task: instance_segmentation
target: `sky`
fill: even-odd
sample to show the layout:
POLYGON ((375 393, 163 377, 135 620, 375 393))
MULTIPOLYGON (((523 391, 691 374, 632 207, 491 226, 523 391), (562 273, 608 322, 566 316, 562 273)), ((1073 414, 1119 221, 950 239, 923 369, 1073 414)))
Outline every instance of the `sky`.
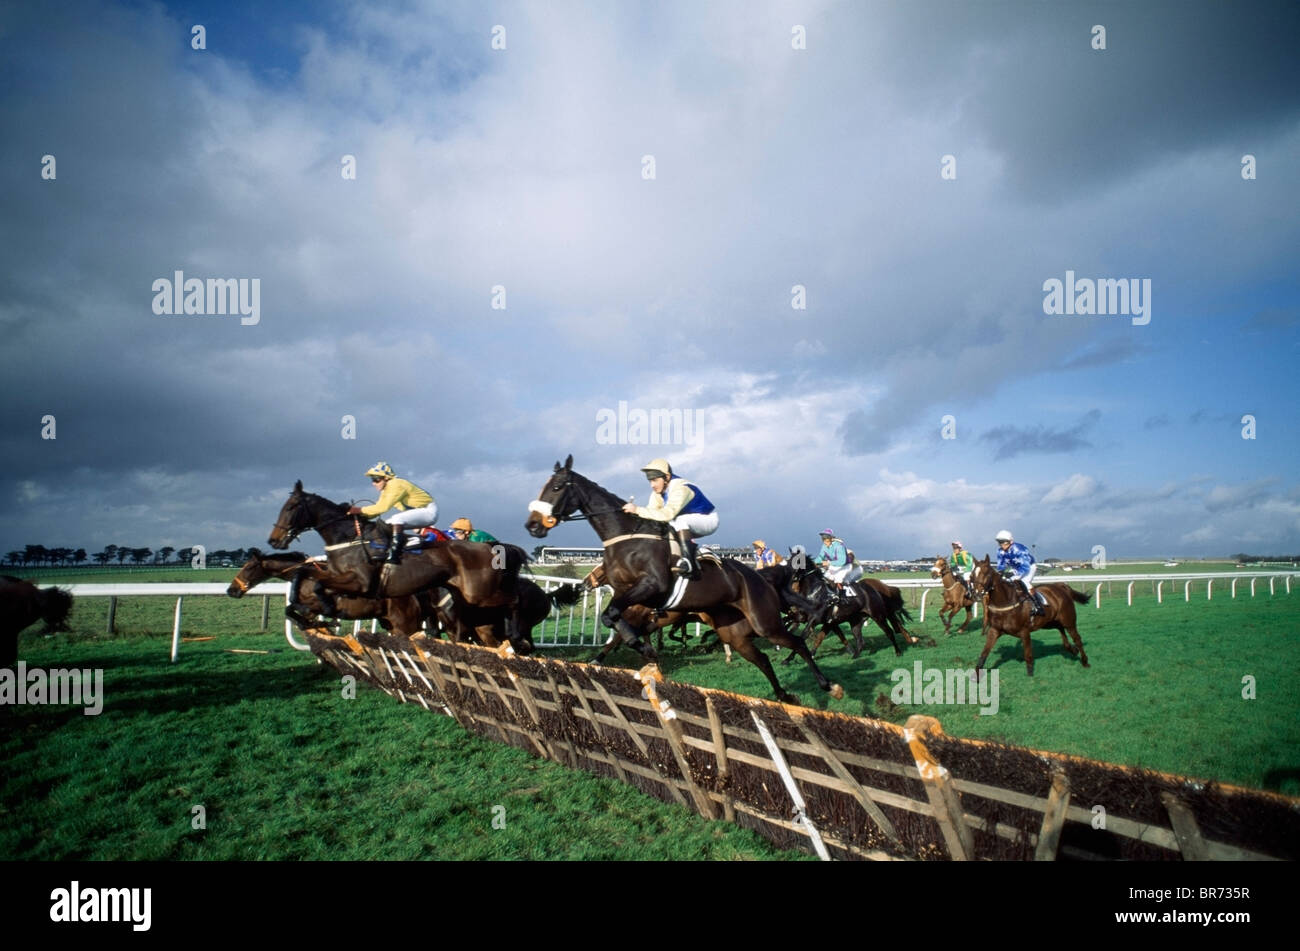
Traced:
MULTIPOLYGON (((1004 527, 1043 557, 1177 558, 1300 551, 1300 417, 1293 372, 1300 350, 1300 6, 1293 3, 887 2, 698 3, 84 3, 0 6, 0 381, 1 553, 28 545, 233 548, 262 545, 293 483, 340 502, 374 497, 365 470, 381 459, 435 495, 443 527, 458 515, 531 551, 526 512, 559 459, 623 497, 649 494, 640 466, 662 456, 719 506, 719 544, 811 545, 830 527, 864 559, 938 555, 957 537, 979 557, 1004 527), (244 281, 248 314, 166 313, 175 271, 187 279, 244 281), (1071 278, 1136 288, 1125 313, 1049 313, 1052 282, 1071 278), (695 424, 646 443, 603 419, 679 411, 695 424)), ((574 522, 550 533, 556 546, 597 545, 589 525, 574 522)))

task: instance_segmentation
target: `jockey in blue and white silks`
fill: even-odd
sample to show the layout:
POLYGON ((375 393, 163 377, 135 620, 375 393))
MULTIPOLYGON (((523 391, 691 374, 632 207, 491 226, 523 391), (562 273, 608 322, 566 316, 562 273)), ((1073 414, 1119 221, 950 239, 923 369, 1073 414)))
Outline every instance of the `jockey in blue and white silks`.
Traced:
POLYGON ((697 486, 674 473, 666 459, 658 458, 642 467, 652 489, 647 506, 639 507, 630 502, 623 507, 623 511, 652 521, 666 521, 677 533, 683 549, 683 555, 676 568, 678 573, 690 577, 699 577, 690 540, 713 534, 718 528, 719 520, 716 508, 697 486))
POLYGON ((997 568, 1000 573, 1009 572, 1020 582, 1031 597, 1032 613, 1040 614, 1039 600, 1033 589, 1032 581, 1037 567, 1034 557, 1027 547, 1014 541, 1012 534, 1005 529, 995 535, 999 548, 997 555, 997 568))
POLYGON ((773 549, 769 548, 763 540, 759 539, 751 543, 754 549, 755 565, 757 569, 761 569, 775 566, 785 560, 773 549))

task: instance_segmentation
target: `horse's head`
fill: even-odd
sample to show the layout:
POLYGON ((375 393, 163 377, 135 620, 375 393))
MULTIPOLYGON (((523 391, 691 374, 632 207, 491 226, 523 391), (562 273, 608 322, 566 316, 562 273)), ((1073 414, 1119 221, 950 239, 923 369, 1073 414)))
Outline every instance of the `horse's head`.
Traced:
POLYGON ((557 461, 553 474, 543 487, 537 499, 529 504, 529 515, 524 527, 534 538, 545 538, 550 529, 571 514, 578 507, 578 499, 572 489, 572 466, 573 458, 570 453, 562 467, 557 461))
POLYGON ((262 567, 262 554, 258 548, 250 548, 249 556, 227 589, 227 595, 233 598, 240 598, 249 589, 264 580, 267 576, 262 567))
POLYGON ((989 594, 1000 580, 996 570, 991 564, 990 556, 986 555, 983 559, 976 561, 970 576, 972 588, 976 599, 981 599, 989 594))
POLYGON ((252 547, 249 551, 249 557, 227 589, 227 595, 234 598, 239 598, 251 588, 272 577, 278 577, 301 566, 307 559, 307 554, 300 552, 290 552, 283 555, 266 556, 257 549, 252 547))
POLYGON ((306 495, 303 491, 302 482, 298 480, 280 512, 268 538, 268 545, 277 550, 287 549, 300 533, 311 527, 309 514, 306 504, 306 495))
POLYGON ((943 576, 946 560, 942 557, 938 557, 932 567, 930 572, 933 577, 939 578, 943 576))

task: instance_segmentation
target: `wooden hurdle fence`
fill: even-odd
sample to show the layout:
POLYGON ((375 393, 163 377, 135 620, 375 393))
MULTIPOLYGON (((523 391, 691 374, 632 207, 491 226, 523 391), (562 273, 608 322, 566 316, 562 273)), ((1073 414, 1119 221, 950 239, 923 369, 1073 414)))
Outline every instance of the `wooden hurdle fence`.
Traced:
POLYGON ((363 631, 347 637, 310 633, 307 640, 319 659, 400 699, 449 715, 467 730, 573 768, 616 779, 699 814, 752 828, 781 847, 810 850, 824 858, 930 860, 1087 858, 1125 860, 1195 859, 1247 860, 1300 858, 1300 799, 1006 745, 948 737, 934 718, 914 716, 902 727, 880 720, 835 714, 666 681, 653 664, 636 672, 459 645, 421 634, 406 638, 363 631))

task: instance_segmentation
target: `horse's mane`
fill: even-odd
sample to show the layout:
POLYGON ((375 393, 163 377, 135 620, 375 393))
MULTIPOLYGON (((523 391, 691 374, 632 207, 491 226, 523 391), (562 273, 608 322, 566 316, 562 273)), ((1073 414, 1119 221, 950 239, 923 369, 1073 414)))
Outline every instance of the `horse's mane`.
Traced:
POLYGON ((615 511, 635 520, 640 525, 646 525, 653 526, 658 533, 667 536, 668 532, 668 522, 644 518, 622 513, 622 506, 626 503, 622 497, 605 488, 594 481, 571 469, 569 471, 570 477, 584 486, 593 489, 597 495, 612 505, 615 511))
POLYGON ((622 498, 594 481, 573 470, 570 470, 570 477, 585 486, 595 490, 604 500, 613 503, 620 511, 624 502, 622 498))
POLYGON ((301 551, 293 551, 275 552, 269 555, 263 553, 258 549, 249 549, 249 555, 261 560, 284 560, 298 562, 304 562, 308 560, 310 556, 301 551))

